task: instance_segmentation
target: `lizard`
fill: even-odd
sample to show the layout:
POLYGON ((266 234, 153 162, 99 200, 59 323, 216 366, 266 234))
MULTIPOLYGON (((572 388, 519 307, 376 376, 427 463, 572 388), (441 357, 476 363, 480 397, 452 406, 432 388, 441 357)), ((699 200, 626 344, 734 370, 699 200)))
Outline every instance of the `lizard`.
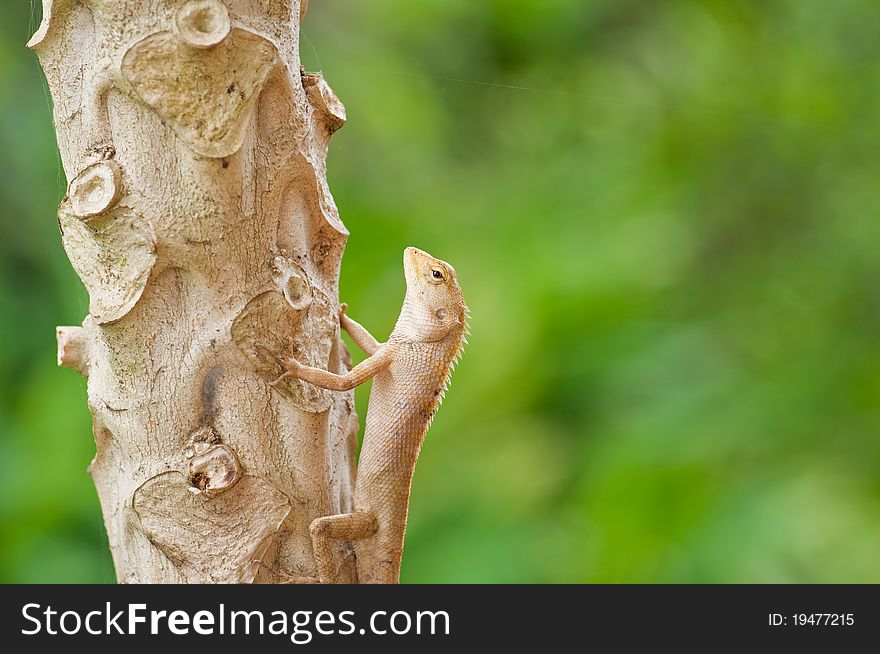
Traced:
POLYGON ((425 435, 442 400, 454 367, 466 342, 468 312, 453 266, 414 247, 405 249, 403 260, 406 284, 405 299, 397 322, 387 342, 381 344, 361 325, 346 315, 347 305, 341 305, 339 313, 340 326, 369 357, 343 375, 304 365, 291 358, 282 362, 284 373, 277 381, 289 375, 329 390, 346 392, 373 378, 365 424, 365 430, 356 476, 352 512, 315 518, 309 527, 319 582, 335 584, 338 580, 331 540, 353 541, 359 583, 398 583, 413 473, 425 435))

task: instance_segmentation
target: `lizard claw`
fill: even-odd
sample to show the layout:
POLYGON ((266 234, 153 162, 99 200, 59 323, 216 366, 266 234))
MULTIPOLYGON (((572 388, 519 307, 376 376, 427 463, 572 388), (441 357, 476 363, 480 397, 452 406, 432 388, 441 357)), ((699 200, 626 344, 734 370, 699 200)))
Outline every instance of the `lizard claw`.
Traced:
POLYGON ((348 307, 347 303, 342 303, 339 305, 338 316, 341 321, 342 319, 345 315, 348 308, 348 307))
POLYGON ((296 373, 304 367, 292 357, 282 363, 284 370, 283 374, 269 384, 274 386, 289 376, 296 376, 296 373))
MULTIPOLYGON (((295 374, 302 366, 292 357, 286 360, 282 360, 281 363, 284 372, 272 381, 268 382, 270 386, 274 387, 287 377, 295 374)), ((264 345, 256 343, 255 348, 257 352, 261 352, 268 356, 269 360, 279 361, 277 354, 264 345)))

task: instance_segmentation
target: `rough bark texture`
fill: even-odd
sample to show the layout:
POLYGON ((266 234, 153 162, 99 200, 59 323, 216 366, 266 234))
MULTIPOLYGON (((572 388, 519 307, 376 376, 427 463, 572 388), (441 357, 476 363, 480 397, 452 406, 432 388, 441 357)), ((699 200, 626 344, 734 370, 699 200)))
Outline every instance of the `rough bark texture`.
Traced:
MULTIPOLYGON (((301 0, 44 0, 42 24, 29 45, 36 51, 52 91, 58 142, 69 187, 58 216, 65 251, 90 294, 90 312, 81 327, 59 327, 59 363, 87 375, 97 452, 90 471, 99 493, 119 582, 276 582, 316 576, 308 527, 313 518, 350 511, 357 427, 351 393, 332 393, 291 378, 273 388, 267 383, 282 374, 277 360, 292 356, 310 365, 342 373, 350 366, 337 326, 338 272, 347 234, 326 184, 325 161, 330 135, 344 123, 344 110, 321 76, 300 74, 298 47, 301 0)), ((344 576, 356 580, 350 554, 341 544, 336 551, 344 576)))

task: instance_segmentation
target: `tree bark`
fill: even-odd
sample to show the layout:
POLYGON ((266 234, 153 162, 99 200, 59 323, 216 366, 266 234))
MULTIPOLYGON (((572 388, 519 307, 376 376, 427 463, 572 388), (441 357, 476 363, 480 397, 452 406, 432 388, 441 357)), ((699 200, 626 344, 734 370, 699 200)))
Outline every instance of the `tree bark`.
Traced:
MULTIPOLYGON (((279 582, 308 580, 316 575, 308 527, 313 518, 350 511, 358 424, 351 393, 331 393, 293 379, 271 384, 282 372, 278 360, 287 356, 341 374, 351 365, 337 326, 338 272, 347 234, 326 183, 326 152, 331 135, 345 120, 344 109, 320 75, 301 74, 298 49, 301 0, 43 0, 43 22, 29 44, 36 51, 51 89, 59 147, 69 187, 58 214, 64 248, 90 295, 90 309, 82 326, 58 329, 59 363, 86 375, 97 452, 89 470, 97 487, 119 582, 279 582)), ((345 580, 356 581, 350 551, 341 543, 335 552, 345 580)))

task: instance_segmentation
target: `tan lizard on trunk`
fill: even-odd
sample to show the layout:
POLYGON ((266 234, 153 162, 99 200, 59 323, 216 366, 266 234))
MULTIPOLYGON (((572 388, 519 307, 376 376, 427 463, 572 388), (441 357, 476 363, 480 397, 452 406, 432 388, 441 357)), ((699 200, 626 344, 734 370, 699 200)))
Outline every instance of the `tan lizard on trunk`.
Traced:
POLYGON ((404 255, 406 294, 400 316, 387 343, 380 343, 363 327, 340 311, 340 324, 369 357, 343 376, 304 366, 292 359, 285 362, 285 376, 290 375, 329 390, 347 391, 374 377, 367 413, 365 431, 356 480, 353 513, 318 517, 310 526, 319 578, 322 583, 333 583, 339 580, 329 540, 353 541, 359 582, 364 583, 398 583, 412 478, 423 440, 441 400, 465 340, 468 312, 452 266, 416 248, 406 248, 404 255))

